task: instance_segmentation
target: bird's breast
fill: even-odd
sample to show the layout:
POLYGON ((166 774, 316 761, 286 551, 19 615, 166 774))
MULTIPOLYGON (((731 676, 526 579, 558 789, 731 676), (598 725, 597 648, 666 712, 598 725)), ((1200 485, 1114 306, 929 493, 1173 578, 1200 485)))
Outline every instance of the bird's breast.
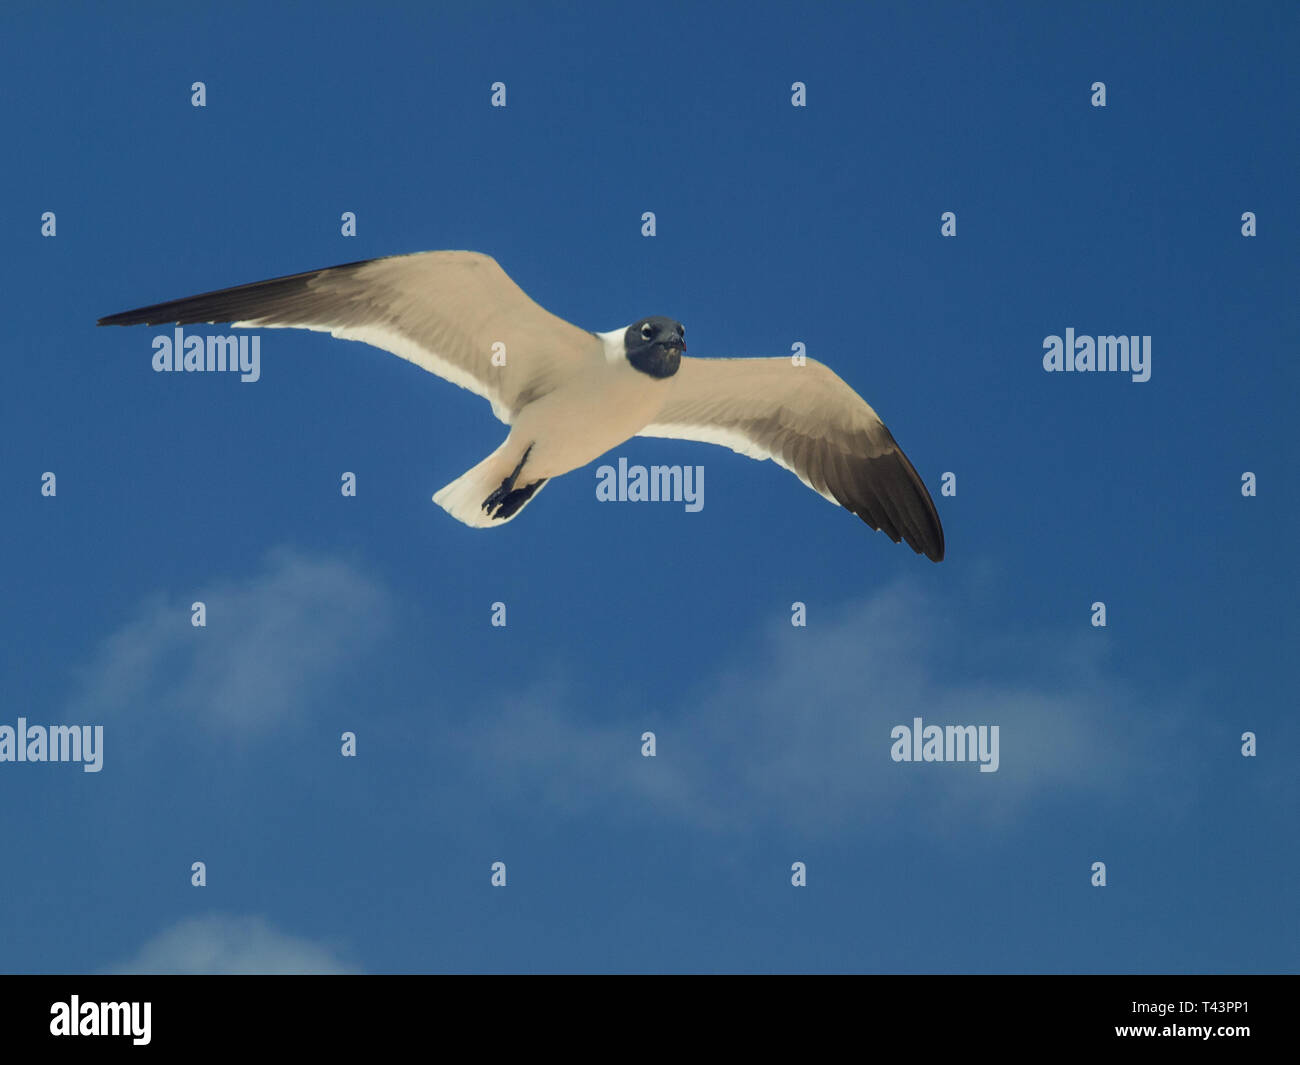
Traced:
POLYGON ((671 385, 671 378, 655 378, 639 372, 623 361, 622 366, 607 363, 592 373, 580 375, 525 408, 514 423, 513 432, 537 443, 528 464, 530 473, 550 478, 583 466, 631 437, 653 421, 662 406, 671 385))

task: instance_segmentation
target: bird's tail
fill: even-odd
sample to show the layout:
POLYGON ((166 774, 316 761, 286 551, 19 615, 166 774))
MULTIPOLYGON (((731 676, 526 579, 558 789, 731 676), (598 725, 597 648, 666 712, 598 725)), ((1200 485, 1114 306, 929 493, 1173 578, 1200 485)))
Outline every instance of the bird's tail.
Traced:
POLYGON ((508 439, 492 454, 438 491, 432 500, 458 520, 471 527, 480 528, 503 525, 517 515, 546 482, 546 478, 535 479, 530 482, 524 469, 530 448, 520 454, 518 445, 512 445, 508 439))

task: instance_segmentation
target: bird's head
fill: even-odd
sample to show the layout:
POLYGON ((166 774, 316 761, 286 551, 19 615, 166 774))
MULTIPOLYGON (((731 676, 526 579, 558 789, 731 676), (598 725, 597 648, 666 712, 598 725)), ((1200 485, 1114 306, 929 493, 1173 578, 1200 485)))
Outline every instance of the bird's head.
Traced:
POLYGON ((678 371, 682 354, 685 350, 684 329, 680 322, 661 316, 655 316, 639 320, 626 328, 624 335, 625 356, 634 368, 653 377, 660 378, 670 377, 678 371))

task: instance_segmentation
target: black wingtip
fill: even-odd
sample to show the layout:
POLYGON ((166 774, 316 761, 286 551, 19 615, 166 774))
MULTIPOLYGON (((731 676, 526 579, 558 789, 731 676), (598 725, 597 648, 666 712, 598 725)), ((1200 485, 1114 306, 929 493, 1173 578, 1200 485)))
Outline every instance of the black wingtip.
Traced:
POLYGON ((179 308, 185 301, 175 301, 171 304, 165 304, 131 310, 103 317, 97 320, 96 326, 120 326, 173 324, 216 324, 210 320, 198 321, 192 317, 183 320, 179 308))
POLYGON ((922 553, 934 563, 938 563, 944 560, 946 551, 944 533, 931 499, 929 508, 933 516, 933 523, 929 529, 923 543, 923 547, 917 549, 918 553, 922 553))
POLYGON ((934 563, 942 562, 945 557, 945 545, 942 530, 943 529, 936 523, 919 542, 909 540, 909 544, 917 554, 922 554, 934 563))
POLYGON ((378 260, 356 261, 217 290, 109 315, 97 320, 97 325, 213 324, 253 319, 277 313, 315 311, 320 308, 308 306, 309 283, 322 275, 354 270, 378 260))
POLYGON ((932 501, 926 492, 932 522, 924 542, 924 553, 933 563, 938 563, 944 560, 946 552, 945 538, 942 526, 932 501))

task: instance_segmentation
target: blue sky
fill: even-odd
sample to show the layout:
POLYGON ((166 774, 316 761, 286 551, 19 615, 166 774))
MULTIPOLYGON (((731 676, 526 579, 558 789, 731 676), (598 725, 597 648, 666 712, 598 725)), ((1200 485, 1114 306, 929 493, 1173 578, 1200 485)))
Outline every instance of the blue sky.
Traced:
POLYGON ((1291 429, 1298 389, 1295 5, 562 5, 65 6, 11 4, 3 15, 6 386, 0 396, 6 510, 0 723, 103 724, 104 768, 0 762, 0 971, 362 971, 1272 972, 1298 969, 1295 693, 1297 460, 1291 429), (489 533, 463 528, 429 500, 505 437, 485 402, 379 350, 298 331, 263 332, 261 380, 151 371, 153 328, 96 329, 96 318, 139 305, 335 263, 445 247, 489 252, 543 307, 594 331, 660 313, 687 323, 692 355, 785 355, 801 341, 879 411, 936 496, 949 556, 935 566, 811 493, 784 471, 704 444, 636 438, 611 456, 705 466, 705 507, 596 501, 594 465, 556 480, 512 523, 489 533), (891 762, 889 730, 913 720, 1000 726, 1000 768, 891 762), (1043 372, 1043 338, 1066 332, 1152 336, 1152 378, 1043 372), (358 757, 339 756, 342 731, 356 731, 358 757), (358 474, 357 498, 339 495, 341 472, 358 474), (189 625, 193 600, 208 604, 207 628, 189 625), (808 627, 790 626, 791 602, 807 603, 808 627), (639 756, 642 731, 657 733, 657 757, 639 756), (494 81, 507 84, 507 107, 488 106, 494 81))

